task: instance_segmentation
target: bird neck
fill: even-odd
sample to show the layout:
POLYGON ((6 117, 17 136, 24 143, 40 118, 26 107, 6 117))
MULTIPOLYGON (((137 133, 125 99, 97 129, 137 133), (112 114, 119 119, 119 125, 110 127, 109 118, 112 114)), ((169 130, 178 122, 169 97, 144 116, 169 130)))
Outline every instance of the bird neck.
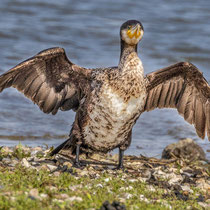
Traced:
POLYGON ((121 38, 121 51, 119 64, 118 66, 120 70, 122 66, 123 67, 126 61, 127 61, 127 57, 132 53, 136 53, 137 55, 137 45, 130 45, 126 43, 121 38))

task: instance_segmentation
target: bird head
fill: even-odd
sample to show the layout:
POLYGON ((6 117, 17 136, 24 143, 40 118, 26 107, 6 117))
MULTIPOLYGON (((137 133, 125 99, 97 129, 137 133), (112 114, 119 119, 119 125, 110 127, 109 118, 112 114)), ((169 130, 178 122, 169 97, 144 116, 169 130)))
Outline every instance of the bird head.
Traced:
POLYGON ((141 22, 140 22, 136 20, 129 20, 122 24, 122 25, 120 29, 120 35, 122 40, 126 43, 130 45, 135 45, 142 39, 144 32, 143 26, 142 26, 141 22))

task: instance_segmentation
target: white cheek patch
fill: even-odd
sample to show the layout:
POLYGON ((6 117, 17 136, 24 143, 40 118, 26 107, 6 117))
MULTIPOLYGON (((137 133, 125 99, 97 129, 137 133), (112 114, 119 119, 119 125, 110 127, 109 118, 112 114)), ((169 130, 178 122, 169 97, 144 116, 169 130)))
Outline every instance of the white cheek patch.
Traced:
POLYGON ((143 31, 141 29, 141 34, 137 39, 135 36, 132 38, 131 38, 127 35, 127 31, 125 30, 124 29, 121 33, 122 40, 123 40, 128 44, 135 45, 136 44, 142 39, 143 35, 143 31))

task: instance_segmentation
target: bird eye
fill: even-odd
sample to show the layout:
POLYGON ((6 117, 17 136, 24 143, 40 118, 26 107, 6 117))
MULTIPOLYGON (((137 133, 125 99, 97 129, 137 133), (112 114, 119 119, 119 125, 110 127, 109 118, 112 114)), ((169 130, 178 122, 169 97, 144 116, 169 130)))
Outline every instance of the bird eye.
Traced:
POLYGON ((128 26, 129 31, 131 28, 131 26, 128 26))

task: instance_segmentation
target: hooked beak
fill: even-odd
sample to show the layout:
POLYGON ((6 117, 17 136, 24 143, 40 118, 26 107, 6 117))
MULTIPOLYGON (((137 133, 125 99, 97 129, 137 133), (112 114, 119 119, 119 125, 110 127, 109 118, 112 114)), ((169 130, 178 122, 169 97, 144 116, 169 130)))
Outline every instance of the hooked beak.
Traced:
POLYGON ((139 24, 138 24, 134 27, 133 27, 127 31, 127 34, 131 40, 135 35, 135 38, 138 38, 141 34, 141 28, 139 24))

